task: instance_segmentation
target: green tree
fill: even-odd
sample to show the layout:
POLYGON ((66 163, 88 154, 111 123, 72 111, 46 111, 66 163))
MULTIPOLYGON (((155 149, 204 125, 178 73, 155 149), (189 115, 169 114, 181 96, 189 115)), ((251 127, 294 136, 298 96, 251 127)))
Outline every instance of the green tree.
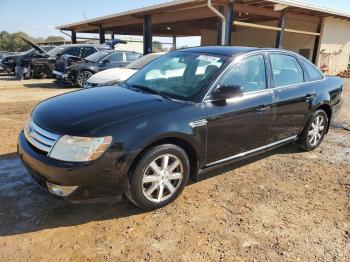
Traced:
POLYGON ((10 51, 15 51, 20 52, 25 51, 31 48, 31 47, 28 43, 23 40, 23 36, 25 38, 32 39, 29 35, 23 32, 17 32, 11 35, 11 39, 8 47, 10 51))
POLYGON ((65 41, 65 38, 61 36, 48 36, 45 41, 50 42, 61 41, 65 41))
POLYGON ((156 42, 151 43, 153 44, 153 52, 163 52, 167 50, 164 48, 162 43, 160 42, 154 41, 156 42))
POLYGON ((10 41, 11 36, 8 32, 4 31, 3 30, 0 34, 0 50, 8 50, 8 46, 10 41))

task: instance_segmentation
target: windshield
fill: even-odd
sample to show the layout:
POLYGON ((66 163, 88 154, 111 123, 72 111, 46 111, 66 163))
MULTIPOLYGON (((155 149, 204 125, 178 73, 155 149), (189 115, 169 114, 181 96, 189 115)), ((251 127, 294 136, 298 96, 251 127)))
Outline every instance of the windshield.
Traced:
POLYGON ((52 49, 47 52, 47 54, 49 54, 51 56, 56 56, 57 54, 61 54, 65 48, 66 47, 56 47, 52 49))
POLYGON ((110 52, 100 51, 101 52, 97 52, 85 58, 87 60, 93 62, 97 62, 101 60, 106 57, 106 56, 110 54, 110 52))
POLYGON ((203 87, 208 81, 225 63, 229 59, 226 57, 206 54, 186 52, 174 52, 162 56, 147 65, 131 77, 126 83, 128 86, 150 91, 173 98, 185 100, 191 100, 202 91, 203 87))

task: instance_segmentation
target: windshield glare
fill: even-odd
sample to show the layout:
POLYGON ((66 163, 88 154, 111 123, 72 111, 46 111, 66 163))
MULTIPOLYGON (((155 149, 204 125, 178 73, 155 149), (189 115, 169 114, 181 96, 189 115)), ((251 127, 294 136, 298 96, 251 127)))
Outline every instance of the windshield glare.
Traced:
POLYGON ((93 62, 97 62, 101 60, 107 56, 107 55, 111 53, 107 52, 99 51, 101 52, 97 52, 85 58, 87 60, 93 62))
POLYGON ((132 87, 136 87, 147 89, 151 89, 156 92, 169 97, 186 100, 190 100, 200 93, 204 86, 213 75, 224 65, 228 58, 209 54, 194 53, 188 52, 175 52, 164 55, 153 61, 129 78, 126 84, 132 87))
POLYGON ((162 54, 153 53, 144 56, 130 63, 126 68, 131 69, 138 70, 140 69, 149 63, 157 58, 162 54))

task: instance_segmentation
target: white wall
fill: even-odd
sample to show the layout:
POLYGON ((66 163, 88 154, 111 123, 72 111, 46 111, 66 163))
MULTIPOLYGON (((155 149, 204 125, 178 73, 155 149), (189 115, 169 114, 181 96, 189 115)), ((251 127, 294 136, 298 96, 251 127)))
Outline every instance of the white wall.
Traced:
MULTIPOLYGON (((244 27, 240 26, 234 26, 234 31, 232 34, 232 45, 236 45, 258 47, 275 47, 277 31, 257 28, 244 27)), ((308 57, 311 61, 315 40, 315 36, 285 32, 284 39, 283 48, 299 53, 299 49, 310 49, 310 56, 308 57)), ((313 22, 293 19, 286 19, 286 28, 307 31, 316 32, 317 28, 317 23, 313 22)), ((217 30, 202 30, 202 45, 216 45, 216 38, 217 30)), ((278 27, 278 21, 274 21, 264 22, 257 22, 257 24, 272 26, 278 27)))
POLYGON ((318 65, 326 64, 330 68, 329 74, 336 74, 343 70, 347 69, 348 64, 350 55, 350 21, 334 18, 325 18, 322 31, 320 49, 320 53, 318 61, 318 65))

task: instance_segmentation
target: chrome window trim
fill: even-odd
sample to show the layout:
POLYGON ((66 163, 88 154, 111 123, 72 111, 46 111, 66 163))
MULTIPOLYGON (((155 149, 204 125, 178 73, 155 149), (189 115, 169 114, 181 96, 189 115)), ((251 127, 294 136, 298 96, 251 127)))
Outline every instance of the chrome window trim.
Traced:
MULTIPOLYGON (((219 81, 227 71, 231 69, 235 64, 239 62, 243 59, 249 56, 253 55, 257 55, 261 54, 262 55, 267 56, 271 53, 276 53, 290 55, 294 56, 297 60, 299 64, 300 64, 299 60, 300 58, 307 59, 303 57, 302 57, 298 54, 291 51, 285 50, 263 49, 259 50, 258 50, 246 53, 239 55, 230 62, 227 66, 220 74, 214 82, 213 82, 203 98, 202 102, 211 102, 214 100, 210 99, 209 93, 210 94, 213 90, 214 92, 213 88, 216 87, 219 81)), ((261 90, 245 93, 243 95, 253 94, 258 92, 275 89, 292 87, 295 86, 299 86, 305 84, 313 83, 323 81, 327 78, 326 75, 319 70, 323 77, 322 79, 311 81, 305 81, 301 83, 295 84, 276 87, 272 86, 271 87, 267 87, 266 90, 261 90)), ((304 69, 301 64, 300 65, 304 73, 305 75, 304 69)), ((271 76, 268 76, 272 78, 272 72, 270 72, 271 76)))
POLYGON ((296 140, 298 136, 296 135, 268 144, 264 146, 260 147, 244 152, 219 160, 215 161, 205 165, 206 169, 208 167, 210 167, 223 163, 236 159, 238 159, 247 155, 255 153, 275 146, 283 143, 291 141, 296 140))

